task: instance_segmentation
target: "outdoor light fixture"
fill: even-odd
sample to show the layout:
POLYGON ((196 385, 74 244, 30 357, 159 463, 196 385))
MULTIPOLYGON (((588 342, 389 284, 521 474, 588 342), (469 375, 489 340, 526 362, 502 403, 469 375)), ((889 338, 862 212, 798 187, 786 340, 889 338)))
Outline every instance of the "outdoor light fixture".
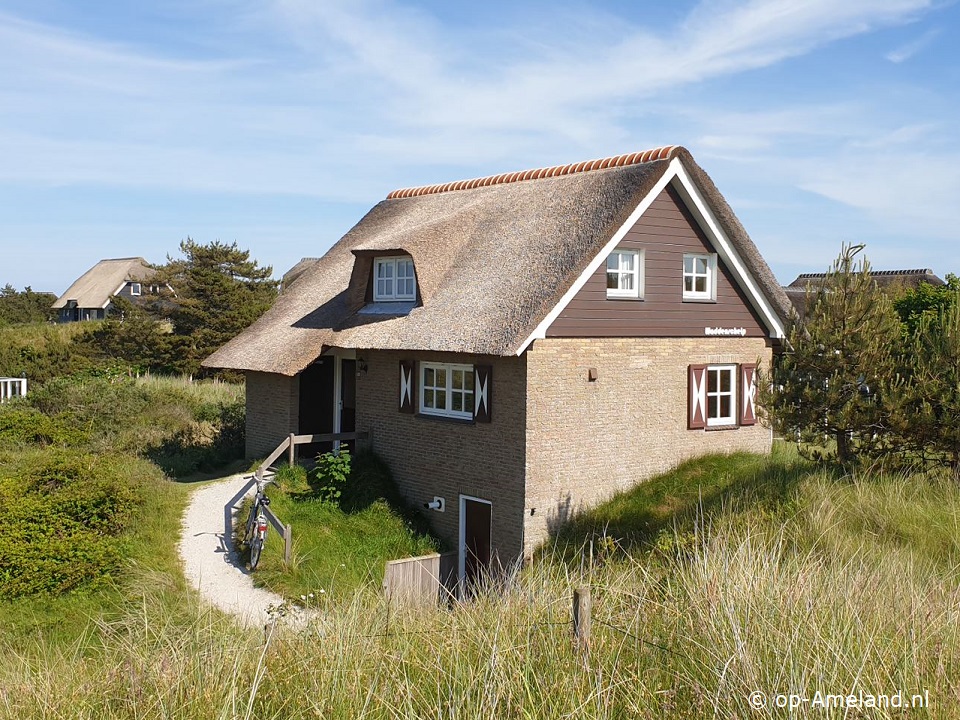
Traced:
POLYGON ((358 357, 356 361, 357 365, 357 376, 359 377, 361 373, 367 373, 368 369, 368 365, 362 357, 358 357))
POLYGON ((423 505, 424 508, 430 510, 434 510, 438 512, 445 512, 445 502, 444 498, 435 496, 432 501, 424 502, 423 505))

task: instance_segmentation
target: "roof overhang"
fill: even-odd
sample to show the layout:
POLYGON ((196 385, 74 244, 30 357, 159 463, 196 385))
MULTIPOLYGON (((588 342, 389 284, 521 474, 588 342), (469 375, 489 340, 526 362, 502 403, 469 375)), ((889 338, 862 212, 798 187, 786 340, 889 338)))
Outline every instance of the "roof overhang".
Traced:
POLYGON ((521 355, 534 340, 545 338, 547 330, 646 211, 663 190, 670 184, 676 189, 696 221, 743 290, 750 304, 759 315, 768 331, 769 337, 775 339, 785 339, 784 323, 749 271, 706 200, 689 175, 679 158, 673 158, 663 175, 644 197, 626 220, 568 289, 557 303, 517 349, 515 355, 521 355))

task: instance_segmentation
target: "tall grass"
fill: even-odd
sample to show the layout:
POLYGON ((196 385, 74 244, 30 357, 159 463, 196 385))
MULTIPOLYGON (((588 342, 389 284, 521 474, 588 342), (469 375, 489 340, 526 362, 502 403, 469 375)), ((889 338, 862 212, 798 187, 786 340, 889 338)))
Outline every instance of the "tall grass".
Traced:
MULTIPOLYGON (((697 718, 789 717, 787 710, 754 711, 748 704, 749 693, 880 693, 929 691, 931 709, 898 714, 893 710, 868 711, 856 717, 960 717, 960 659, 957 526, 960 492, 954 485, 899 477, 840 478, 808 467, 803 472, 756 463, 743 480, 786 473, 777 501, 754 483, 745 482, 646 543, 620 544, 591 565, 548 554, 474 602, 453 608, 405 609, 387 605, 378 593, 362 591, 305 630, 240 631, 187 596, 176 606, 162 600, 163 592, 144 584, 140 601, 72 646, 53 648, 50 656, 27 658, 0 647, 0 717, 328 718, 486 717, 697 718), (593 635, 589 654, 578 653, 570 639, 571 590, 585 583, 594 588, 593 635)), ((800 707, 792 717, 845 717, 853 714, 800 707)))

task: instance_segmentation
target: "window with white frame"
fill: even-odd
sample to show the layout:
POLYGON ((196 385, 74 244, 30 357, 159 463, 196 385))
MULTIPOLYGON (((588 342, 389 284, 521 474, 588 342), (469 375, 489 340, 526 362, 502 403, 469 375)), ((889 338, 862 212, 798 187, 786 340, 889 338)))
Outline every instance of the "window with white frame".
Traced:
POLYGON ((376 258, 374 266, 374 301, 385 301, 416 300, 416 284, 413 261, 409 256, 376 258))
POLYGON ((421 363, 420 380, 420 409, 421 413, 463 419, 472 419, 474 408, 474 369, 472 365, 437 363, 421 363))
POLYGON ((708 427, 733 425, 737 423, 736 412, 737 408, 736 397, 736 365, 712 365, 707 367, 706 410, 706 423, 708 427))
POLYGON ((644 257, 642 250, 618 249, 612 251, 606 261, 607 293, 607 298, 631 298, 638 299, 643 297, 644 257))
POLYGON ((130 282, 130 291, 132 296, 139 296, 142 294, 142 290, 141 283, 137 282, 130 282))
POLYGON ((683 254, 683 300, 716 300, 716 254, 683 254))

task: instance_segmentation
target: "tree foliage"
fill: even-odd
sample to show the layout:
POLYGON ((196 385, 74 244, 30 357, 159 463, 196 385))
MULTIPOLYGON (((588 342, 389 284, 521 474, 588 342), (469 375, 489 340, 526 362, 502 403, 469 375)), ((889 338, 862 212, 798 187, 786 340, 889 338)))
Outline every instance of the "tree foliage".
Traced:
POLYGON ((120 359, 139 369, 168 373, 199 375, 214 374, 201 370, 201 361, 248 326, 270 307, 277 294, 278 283, 271 279, 272 267, 262 267, 235 243, 227 244, 217 241, 201 245, 189 238, 179 244, 182 257, 175 259, 169 256, 166 264, 156 268, 158 273, 152 282, 170 285, 175 296, 160 296, 143 309, 117 298, 112 316, 93 332, 89 342, 102 356, 120 359))
POLYGON ((168 264, 159 268, 158 280, 169 284, 176 294, 176 302, 159 304, 159 315, 171 321, 173 335, 183 340, 179 349, 190 373, 199 373, 201 361, 251 324, 271 306, 277 295, 278 283, 271 279, 272 266, 261 267, 250 256, 249 251, 239 249, 235 242, 228 245, 217 240, 204 246, 189 238, 180 243, 181 260, 168 257, 168 264))
POLYGON ((807 315, 793 324, 788 333, 788 350, 774 367, 771 392, 766 393, 764 403, 771 413, 776 428, 785 435, 797 438, 807 446, 825 446, 824 437, 834 440, 838 460, 848 462, 858 451, 879 452, 884 447, 889 428, 879 391, 884 380, 894 373, 896 356, 895 349, 901 334, 900 323, 890 300, 871 278, 869 262, 861 255, 862 246, 846 246, 821 283, 807 288, 807 315))
POLYGON ((42 322, 52 320, 54 316, 52 305, 57 297, 51 293, 34 292, 28 285, 22 292, 17 291, 12 285, 6 284, 0 291, 0 327, 4 326, 42 322))

